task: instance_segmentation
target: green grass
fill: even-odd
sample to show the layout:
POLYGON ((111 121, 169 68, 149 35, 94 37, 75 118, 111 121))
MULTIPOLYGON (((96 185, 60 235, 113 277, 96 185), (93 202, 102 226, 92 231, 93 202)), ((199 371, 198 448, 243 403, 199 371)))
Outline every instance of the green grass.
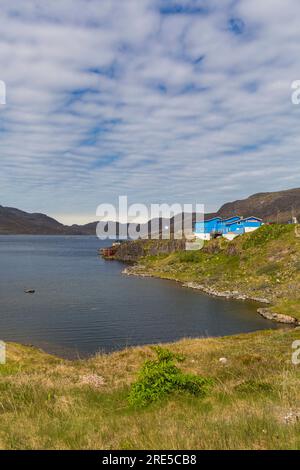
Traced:
MULTIPOLYGON (((296 418, 300 411, 300 367, 291 364, 292 342, 300 338, 300 332, 296 330, 275 330, 222 338, 202 339, 187 339, 163 347, 160 359, 152 347, 133 348, 107 355, 99 355, 87 360, 71 362, 51 356, 32 348, 9 343, 7 352, 8 362, 0 376, 0 448, 5 449, 300 449, 300 422, 296 418), (140 389, 136 384, 148 384, 150 363, 156 372, 162 363, 167 364, 167 377, 163 376, 158 388, 165 390, 154 399, 146 400, 146 406, 133 406, 127 401, 135 389, 139 395, 140 389), (182 391, 176 384, 178 377, 187 377, 190 384, 199 383, 201 391, 203 380, 209 379, 209 386, 204 393, 191 393, 189 388, 182 391), (219 362, 220 357, 227 357, 226 365, 219 362), (163 387, 170 382, 173 386, 166 391, 163 387), (294 419, 286 420, 291 413, 294 419)), ((150 388, 153 392, 157 376, 150 373, 150 388)))
POLYGON ((274 307, 271 308, 274 312, 295 317, 296 318, 300 318, 300 298, 290 300, 288 299, 283 299, 278 301, 274 307))
POLYGON ((273 225, 264 225, 258 230, 257 230, 250 235, 243 244, 244 249, 261 247, 266 246, 269 242, 273 240, 277 240, 282 237, 282 235, 290 234, 294 230, 294 226, 286 225, 275 224, 273 225))

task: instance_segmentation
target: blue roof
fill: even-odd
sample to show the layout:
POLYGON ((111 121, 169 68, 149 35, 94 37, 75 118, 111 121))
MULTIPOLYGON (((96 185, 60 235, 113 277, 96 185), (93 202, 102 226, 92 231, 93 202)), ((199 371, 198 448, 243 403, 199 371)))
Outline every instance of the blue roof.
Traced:
POLYGON ((228 218, 222 219, 225 221, 233 219, 241 219, 242 217, 237 215, 236 216, 232 216, 228 218))
MULTIPOLYGON (((261 222, 263 220, 261 219, 253 216, 249 216, 251 217, 243 218, 238 219, 242 222, 244 222, 248 220, 256 220, 261 222)), ((236 223, 238 221, 234 221, 232 222, 228 222, 227 225, 231 225, 236 223)))
POLYGON ((230 223, 229 221, 235 221, 242 220, 242 217, 238 216, 232 216, 232 217, 221 220, 223 221, 221 222, 230 223))
POLYGON ((254 216, 249 216, 251 217, 247 217, 244 219, 242 220, 247 220, 252 219, 260 221, 262 221, 262 219, 254 216))
POLYGON ((206 222, 216 220, 222 220, 221 217, 214 217, 212 218, 203 220, 206 222))

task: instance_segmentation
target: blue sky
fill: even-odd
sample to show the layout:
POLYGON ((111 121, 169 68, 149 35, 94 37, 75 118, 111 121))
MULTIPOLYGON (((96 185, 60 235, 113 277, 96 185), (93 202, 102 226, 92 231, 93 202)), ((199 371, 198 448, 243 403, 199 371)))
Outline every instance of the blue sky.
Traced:
POLYGON ((7 106, 0 106, 1 183, 0 204, 18 207, 30 211, 46 212, 67 223, 94 220, 97 205, 103 202, 115 203, 119 195, 127 195, 131 203, 204 203, 208 212, 223 203, 258 192, 299 187, 300 107, 291 104, 291 82, 300 78, 300 4, 298 0, 102 0, 62 0, 58 1, 11 0, 1 2, 0 35, 0 79, 7 83, 7 106))

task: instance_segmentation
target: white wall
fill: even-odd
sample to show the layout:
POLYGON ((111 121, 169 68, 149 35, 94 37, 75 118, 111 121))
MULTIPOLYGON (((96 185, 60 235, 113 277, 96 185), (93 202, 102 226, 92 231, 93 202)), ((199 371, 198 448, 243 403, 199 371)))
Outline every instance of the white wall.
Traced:
POLYGON ((194 233, 195 237, 201 239, 201 240, 205 240, 207 241, 211 239, 211 237, 210 233, 194 233))
POLYGON ((221 235, 228 240, 230 240, 230 241, 234 239, 235 238, 241 234, 238 233, 228 233, 221 235))
POLYGON ((245 233, 253 232, 254 231, 258 229, 260 227, 245 227, 245 233))

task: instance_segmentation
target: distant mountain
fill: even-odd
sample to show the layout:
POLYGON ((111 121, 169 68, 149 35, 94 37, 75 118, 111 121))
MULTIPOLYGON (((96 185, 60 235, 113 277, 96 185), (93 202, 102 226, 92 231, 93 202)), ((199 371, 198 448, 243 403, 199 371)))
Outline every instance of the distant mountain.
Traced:
POLYGON ((71 226, 66 226, 64 227, 68 229, 69 234, 76 235, 95 235, 96 233, 96 229, 98 222, 95 221, 84 225, 79 225, 75 224, 71 226))
MULTIPOLYGON (((206 214, 204 218, 209 218, 214 216, 227 217, 234 215, 239 215, 244 217, 253 215, 261 218, 266 222, 288 223, 294 216, 300 221, 300 188, 277 192, 261 193, 255 194, 245 199, 227 203, 222 206, 216 213, 206 214)), ((97 222, 92 222, 85 225, 77 225, 67 226, 44 214, 36 213, 31 214, 18 209, 0 206, 0 234, 25 234, 48 235, 95 235, 96 231, 97 222)), ((174 217, 170 220, 164 219, 160 219, 159 224, 161 233, 163 226, 170 225, 172 233, 174 225, 174 217)), ((145 235, 150 228, 150 222, 141 225, 141 232, 145 235)), ((188 214, 184 217, 195 219, 195 215, 188 214)), ((117 223, 117 234, 120 227, 117 223)))
POLYGON ((31 214, 14 208, 0 206, 0 234, 25 234, 48 235, 67 235, 88 234, 88 229, 82 228, 78 226, 69 227, 62 224, 50 217, 44 214, 36 213, 31 214))
POLYGON ((227 217, 234 215, 246 216, 256 216, 263 219, 264 222, 286 223, 292 220, 293 217, 297 217, 298 221, 300 221, 300 188, 282 191, 261 193, 255 194, 245 199, 227 203, 222 206, 215 214, 207 214, 206 217, 214 216, 227 217))

